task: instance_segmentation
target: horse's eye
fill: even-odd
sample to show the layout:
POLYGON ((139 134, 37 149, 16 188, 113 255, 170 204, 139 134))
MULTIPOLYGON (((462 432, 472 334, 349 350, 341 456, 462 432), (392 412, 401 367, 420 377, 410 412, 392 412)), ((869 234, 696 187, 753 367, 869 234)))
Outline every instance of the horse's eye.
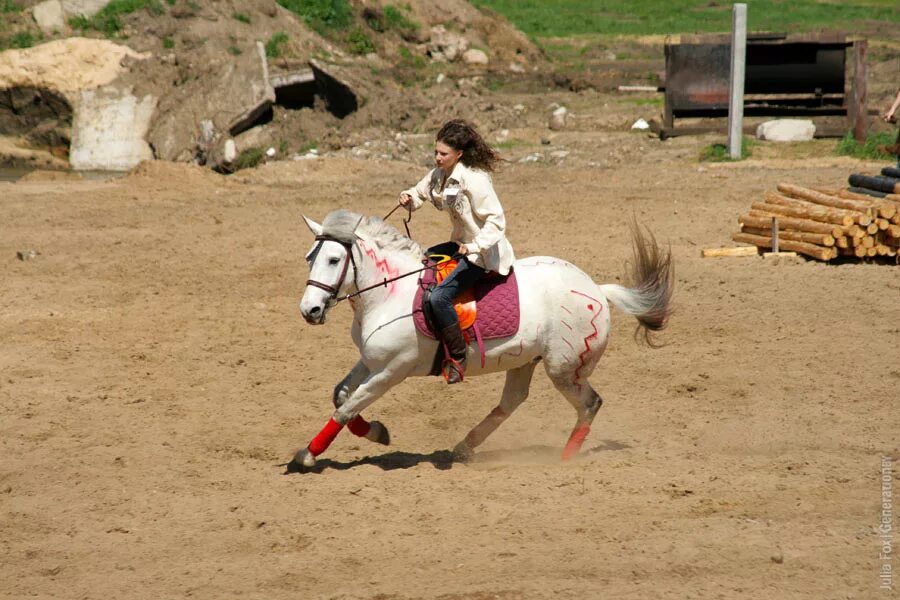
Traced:
POLYGON ((339 263, 339 259, 337 258, 333 258, 329 259, 329 265, 334 266, 335 266, 339 263))

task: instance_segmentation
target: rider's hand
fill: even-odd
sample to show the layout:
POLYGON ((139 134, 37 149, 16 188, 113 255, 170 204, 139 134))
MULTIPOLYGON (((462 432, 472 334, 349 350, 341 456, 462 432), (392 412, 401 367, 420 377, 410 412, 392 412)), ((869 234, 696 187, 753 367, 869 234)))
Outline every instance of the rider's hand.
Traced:
POLYGON ((412 196, 406 192, 400 194, 399 201, 400 205, 404 207, 408 207, 412 201, 412 196))
POLYGON ((460 244, 459 253, 465 256, 478 253, 478 249, 472 244, 466 243, 461 245, 460 244))

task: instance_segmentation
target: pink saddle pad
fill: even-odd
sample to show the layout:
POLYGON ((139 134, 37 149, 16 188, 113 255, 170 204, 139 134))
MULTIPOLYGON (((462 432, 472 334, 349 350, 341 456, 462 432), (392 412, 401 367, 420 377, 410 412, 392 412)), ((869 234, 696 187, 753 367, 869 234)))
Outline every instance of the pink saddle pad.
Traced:
MULTIPOLYGON (((476 337, 487 339, 510 337, 518 331, 520 319, 519 292, 515 271, 511 271, 508 276, 491 275, 474 285, 472 289, 476 303, 477 317, 471 329, 476 330, 476 337)), ((416 329, 425 336, 436 339, 435 335, 428 327, 422 307, 423 292, 434 282, 434 271, 430 269, 423 272, 419 279, 413 303, 413 316, 416 329)))

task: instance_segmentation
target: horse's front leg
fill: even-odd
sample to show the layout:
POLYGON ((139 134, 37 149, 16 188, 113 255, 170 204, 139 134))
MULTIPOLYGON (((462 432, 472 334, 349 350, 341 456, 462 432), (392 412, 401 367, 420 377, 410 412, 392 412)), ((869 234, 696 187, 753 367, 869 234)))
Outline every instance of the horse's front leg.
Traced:
MULTIPOLYGON (((340 383, 334 388, 332 401, 337 410, 344 405, 371 372, 360 359, 340 383)), ((358 413, 354 418, 347 423, 347 427, 354 435, 365 438, 371 441, 385 445, 390 445, 390 436, 387 428, 379 421, 368 422, 358 413)))
POLYGON ((313 439, 307 447, 298 451, 292 461, 300 470, 312 468, 315 464, 316 458, 327 449, 344 426, 354 422, 360 412, 405 378, 406 373, 388 367, 380 371, 372 372, 365 376, 362 382, 343 402, 335 411, 332 417, 325 426, 313 439))

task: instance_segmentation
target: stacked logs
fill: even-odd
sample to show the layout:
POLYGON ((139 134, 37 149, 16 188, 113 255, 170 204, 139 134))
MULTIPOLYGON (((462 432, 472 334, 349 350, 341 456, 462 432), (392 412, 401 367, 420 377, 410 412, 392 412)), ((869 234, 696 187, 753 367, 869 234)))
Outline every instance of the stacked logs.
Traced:
POLYGON ((777 192, 766 192, 764 201, 752 203, 750 212, 739 217, 741 231, 732 235, 734 241, 751 244, 768 249, 774 248, 776 236, 778 249, 796 252, 825 262, 840 256, 861 258, 881 256, 886 257, 897 257, 900 250, 900 196, 886 195, 878 197, 842 189, 812 189, 786 183, 777 185, 777 192))

